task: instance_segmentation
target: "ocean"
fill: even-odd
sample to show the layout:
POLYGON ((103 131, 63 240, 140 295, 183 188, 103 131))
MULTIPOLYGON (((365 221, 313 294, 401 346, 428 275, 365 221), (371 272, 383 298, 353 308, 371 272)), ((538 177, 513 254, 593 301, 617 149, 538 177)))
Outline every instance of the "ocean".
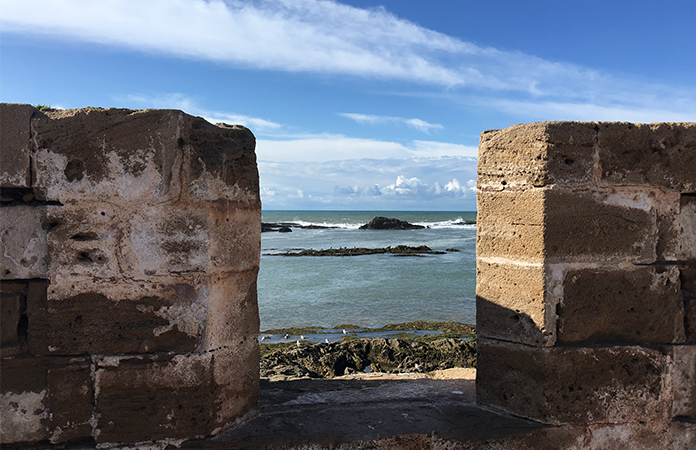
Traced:
POLYGON ((476 212, 337 211, 262 211, 263 223, 294 223, 300 225, 318 225, 332 228, 309 229, 293 227, 290 233, 262 232, 260 269, 258 279, 258 296, 261 330, 294 327, 320 327, 331 328, 344 324, 373 328, 391 324, 418 320, 439 321, 450 320, 475 324, 475 224, 476 212), (352 256, 278 256, 277 253, 307 249, 351 248, 356 247, 379 248, 398 245, 427 246, 434 250, 444 251, 453 248, 460 251, 419 257, 384 254, 352 256), (360 226, 377 216, 395 218, 428 227, 416 230, 359 230, 360 226))

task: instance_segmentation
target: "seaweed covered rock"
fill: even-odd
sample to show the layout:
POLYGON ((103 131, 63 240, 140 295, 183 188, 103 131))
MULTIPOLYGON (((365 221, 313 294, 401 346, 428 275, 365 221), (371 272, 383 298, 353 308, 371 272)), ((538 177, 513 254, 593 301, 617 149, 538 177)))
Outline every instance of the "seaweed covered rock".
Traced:
POLYGON ((291 347, 276 351, 262 358, 260 367, 261 377, 269 378, 275 376, 325 378, 329 378, 365 370, 369 367, 370 371, 400 373, 407 372, 426 372, 457 367, 476 367, 476 342, 449 338, 436 340, 430 343, 413 343, 400 339, 365 338, 324 344, 302 344, 298 347, 291 347))

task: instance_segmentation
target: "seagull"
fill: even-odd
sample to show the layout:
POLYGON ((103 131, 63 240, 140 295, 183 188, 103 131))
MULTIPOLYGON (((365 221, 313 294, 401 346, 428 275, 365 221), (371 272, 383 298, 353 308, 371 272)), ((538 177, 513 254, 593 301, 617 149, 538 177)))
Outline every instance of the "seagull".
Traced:
POLYGON ((288 339, 289 338, 289 334, 285 334, 284 339, 288 339))
POLYGON ((261 336, 260 341, 263 341, 266 337, 267 336, 261 336))
POLYGON ((348 334, 346 330, 344 328, 342 331, 344 335, 347 335, 348 334))
POLYGON ((301 335, 300 338, 301 340, 305 340, 305 336, 303 335, 301 335))
POLYGON ((329 341, 328 339, 327 339, 325 339, 325 343, 327 343, 328 345, 329 341))
POLYGON ((297 347, 301 347, 301 344, 299 340, 297 340, 297 347))

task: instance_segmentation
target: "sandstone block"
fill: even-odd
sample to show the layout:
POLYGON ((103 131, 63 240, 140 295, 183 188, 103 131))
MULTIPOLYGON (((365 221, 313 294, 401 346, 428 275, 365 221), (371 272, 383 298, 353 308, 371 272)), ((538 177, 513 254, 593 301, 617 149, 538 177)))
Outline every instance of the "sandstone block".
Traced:
POLYGON ((30 188, 31 172, 30 160, 32 147, 31 140, 31 119, 36 110, 33 106, 26 104, 13 104, 1 103, 0 111, 0 187, 7 187, 30 188))
POLYGON ((656 216, 656 210, 648 196, 641 192, 602 192, 574 191, 567 189, 550 189, 545 192, 544 208, 545 216, 545 252, 549 261, 569 261, 596 262, 619 261, 638 263, 653 263, 656 259, 656 246, 658 234, 656 216))
POLYGON ((213 349, 225 346, 242 345, 245 341, 250 339, 254 340, 258 337, 260 323, 258 315, 257 290, 257 279, 258 269, 254 268, 243 272, 221 274, 213 276, 210 283, 207 312, 205 350, 213 349))
POLYGON ((653 421, 666 423, 671 413, 671 393, 664 382, 669 370, 669 359, 660 352, 641 347, 629 346, 581 348, 571 347, 536 348, 518 344, 479 338, 478 345, 477 380, 477 402, 521 416, 551 424, 603 424, 653 421))
POLYGON ((500 263, 481 258, 477 259, 477 285, 476 290, 477 332, 479 336, 517 342, 539 346, 553 345, 556 337, 555 305, 549 307, 546 302, 546 271, 542 265, 507 263, 500 263))
POLYGON ((680 234, 680 251, 677 259, 684 261, 691 260, 696 260, 696 194, 682 194, 680 200, 680 212, 679 216, 680 234))
POLYGON ((676 450, 690 450, 696 447, 696 423, 685 421, 672 421, 670 424, 670 429, 672 437, 671 449, 676 450))
POLYGON ((0 279, 17 279, 46 278, 48 256, 45 218, 48 211, 56 208, 52 206, 33 207, 29 206, 7 206, 0 209, 0 279))
POLYGON ((479 257, 521 258, 533 261, 540 260, 544 255, 544 191, 536 189, 522 192, 502 192, 496 193, 479 191, 477 195, 477 206, 478 210, 477 219, 477 245, 476 250, 479 257))
POLYGON ((0 285, 0 307, 1 311, 0 324, 0 346, 2 349, 2 356, 5 357, 8 349, 12 347, 19 347, 26 338, 26 323, 22 323, 26 318, 26 305, 27 283, 23 281, 3 281, 0 285))
POLYGON ((253 340, 240 347, 193 354, 164 354, 145 356, 115 356, 98 358, 95 376, 95 406, 98 417, 96 438, 99 443, 128 441, 133 442, 186 437, 205 436, 232 423, 251 410, 258 395, 257 377, 252 381, 259 368, 249 364, 257 361, 258 343, 253 340), (222 386, 221 382, 231 382, 232 386, 222 386))
POLYGON ((189 284, 182 280, 180 282, 155 286, 143 284, 143 292, 150 292, 135 298, 118 298, 119 284, 101 283, 102 292, 78 291, 72 296, 48 300, 48 285, 35 283, 35 291, 28 295, 27 302, 30 352, 37 355, 125 354, 173 351, 183 352, 196 350, 204 342, 205 314, 205 298, 200 298, 206 291, 204 285, 189 284), (116 291, 107 297, 109 290, 116 291))
POLYGON ((255 336, 237 346, 221 348, 213 353, 212 364, 212 389, 211 396, 213 404, 212 413, 212 423, 215 428, 211 434, 216 434, 229 428, 241 419, 256 412, 259 395, 259 347, 255 336))
POLYGON ((600 123, 598 135, 599 156, 603 183, 621 185, 650 185, 683 192, 696 192, 696 173, 693 169, 696 165, 696 123, 670 123, 636 124, 613 122, 615 123, 600 123))
POLYGON ((684 323, 686 338, 686 342, 696 342, 696 262, 680 265, 681 287, 684 304, 684 312, 685 316, 684 323))
POLYGON ((636 266, 617 270, 597 269, 567 269, 563 281, 563 296, 558 308, 558 342, 567 344, 574 343, 643 343, 664 344, 684 342, 684 309, 679 277, 679 268, 675 266, 636 266))
POLYGON ((671 347, 671 353, 673 360, 673 378, 674 400, 672 410, 672 416, 696 416, 696 345, 677 345, 671 347))
POLYGON ((2 385, 0 391, 0 443, 29 442, 48 440, 54 443, 64 442, 77 437, 90 436, 92 429, 90 422, 92 414, 92 393, 90 371, 91 362, 89 358, 19 358, 2 360, 2 385))
POLYGON ((261 248, 261 232, 258 225, 261 220, 261 211, 260 204, 253 206, 248 205, 222 202, 217 202, 208 209, 207 221, 210 239, 209 244, 209 258, 208 273, 215 273, 249 270, 258 264, 261 248))
POLYGON ((510 187, 527 189, 536 186, 544 186, 554 184, 583 184, 592 180, 594 164, 594 147, 597 123, 589 122, 541 122, 531 124, 517 125, 500 130, 482 132, 479 147, 478 174, 478 185, 481 190, 489 189, 498 190, 510 187))
POLYGON ((47 200, 59 201, 66 205, 71 199, 84 199, 86 193, 107 198, 120 197, 132 201, 138 198, 156 203, 188 197, 198 202, 223 200, 255 203, 259 202, 258 173, 256 166, 254 135, 242 126, 215 126, 198 117, 193 117, 176 110, 153 110, 137 111, 122 109, 85 108, 77 110, 64 110, 34 115, 32 127, 37 136, 36 167, 36 185, 44 194, 47 200))

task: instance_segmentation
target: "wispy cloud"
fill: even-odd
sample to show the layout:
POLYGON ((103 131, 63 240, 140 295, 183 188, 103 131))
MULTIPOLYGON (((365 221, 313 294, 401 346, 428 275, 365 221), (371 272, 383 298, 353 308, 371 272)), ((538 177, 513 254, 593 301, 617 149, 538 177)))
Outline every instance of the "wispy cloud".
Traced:
POLYGON ((318 162, 367 158, 401 158, 424 157, 461 156, 477 157, 477 147, 443 142, 415 140, 407 144, 390 141, 349 137, 342 135, 328 134, 318 135, 299 135, 294 138, 279 140, 257 139, 257 153, 259 160, 268 161, 291 162, 318 162))
POLYGON ((189 114, 201 116, 212 123, 217 123, 221 122, 231 124, 240 124, 260 133, 280 129, 281 125, 271 121, 259 118, 238 114, 231 112, 211 111, 199 106, 197 102, 189 96, 179 93, 169 93, 156 95, 128 94, 113 97, 115 101, 119 103, 119 106, 131 108, 179 109, 189 114))
POLYGON ((359 123, 376 124, 385 124, 390 123, 397 124, 402 123, 414 129, 424 132, 428 134, 431 129, 440 130, 444 128, 441 124, 435 124, 416 118, 406 118, 390 116, 376 115, 370 115, 358 113, 339 113, 339 115, 355 121, 359 123))
MULTIPOLYGON (((571 63, 547 60, 523 53, 480 46, 427 29, 397 17, 382 8, 362 9, 332 1, 306 0, 155 0, 136 2, 121 0, 2 0, 0 23, 4 33, 27 33, 136 49, 198 60, 209 60, 240 67, 296 72, 336 74, 391 80, 403 80, 431 86, 450 88, 445 94, 465 93, 515 101, 490 101, 485 106, 529 117, 538 117, 538 110, 548 111, 553 108, 568 117, 609 117, 621 120, 645 119, 662 121, 667 118, 696 119, 696 97, 694 86, 668 86, 632 78, 630 74, 610 74, 571 63)), ((426 130, 437 129, 437 124, 413 122, 409 126, 426 130)))

